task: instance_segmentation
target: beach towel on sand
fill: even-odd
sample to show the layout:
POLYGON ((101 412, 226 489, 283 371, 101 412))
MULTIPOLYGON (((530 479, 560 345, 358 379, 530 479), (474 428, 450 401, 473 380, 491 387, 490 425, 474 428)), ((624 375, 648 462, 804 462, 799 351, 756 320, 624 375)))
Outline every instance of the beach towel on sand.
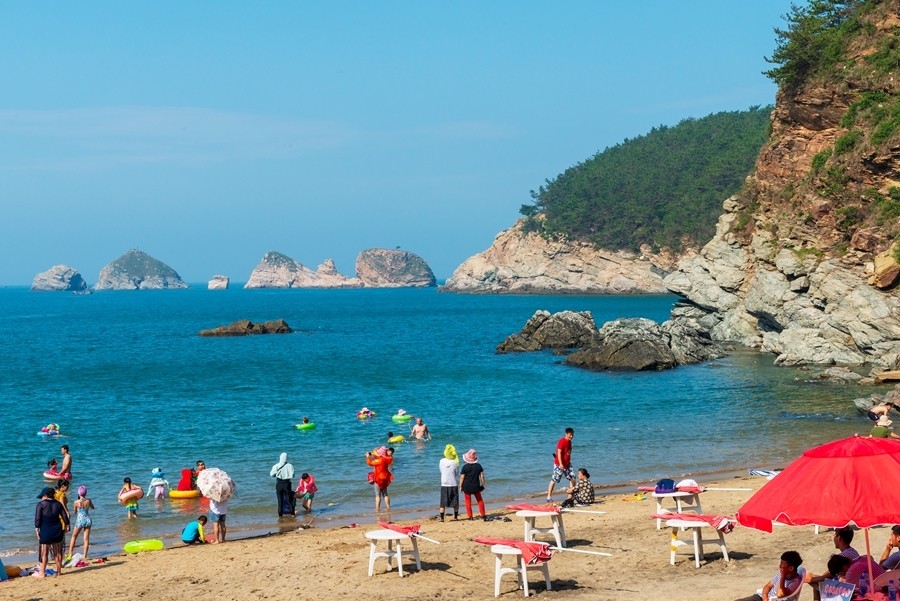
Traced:
POLYGON ((709 515, 705 514, 663 513, 665 514, 654 514, 650 516, 655 519, 695 521, 707 523, 723 533, 728 533, 733 530, 735 523, 733 519, 726 516, 709 515))
POLYGON ((485 537, 475 537, 473 541, 481 544, 490 545, 504 545, 519 549, 522 553, 523 560, 529 565, 549 561, 552 556, 552 552, 548 543, 527 542, 522 540, 485 537))
POLYGON ((413 536, 420 533, 421 526, 419 524, 415 524, 408 526, 403 526, 396 524, 383 522, 379 521, 378 524, 382 528, 391 530, 409 536, 413 536))

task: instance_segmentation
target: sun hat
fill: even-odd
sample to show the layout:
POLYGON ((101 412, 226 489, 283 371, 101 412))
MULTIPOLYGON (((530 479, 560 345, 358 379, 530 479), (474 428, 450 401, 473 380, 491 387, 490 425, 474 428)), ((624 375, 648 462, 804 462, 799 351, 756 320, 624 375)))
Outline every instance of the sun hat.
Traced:
POLYGON ((87 492, 87 487, 84 485, 80 485, 77 490, 77 494, 82 497, 86 496, 87 492))
POLYGON ((451 444, 446 444, 444 451, 444 457, 449 460, 455 461, 458 465, 459 461, 458 456, 455 447, 451 444))
POLYGON ((397 415, 401 416, 406 414, 406 412, 404 409, 400 408, 399 410, 398 408, 397 415))
POLYGON ((876 426, 884 427, 888 427, 892 425, 893 421, 889 419, 887 415, 881 415, 878 420, 876 424, 876 426))
POLYGON ((387 451, 387 447, 385 446, 381 446, 373 450, 373 452, 376 456, 383 457, 387 456, 388 452, 387 451))
POLYGON ((37 498, 40 499, 44 497, 51 497, 54 495, 54 491, 52 488, 48 487, 44 487, 41 491, 37 498))
POLYGON ((471 449, 463 455, 463 459, 468 463, 478 463, 478 457, 477 453, 475 449, 471 449))

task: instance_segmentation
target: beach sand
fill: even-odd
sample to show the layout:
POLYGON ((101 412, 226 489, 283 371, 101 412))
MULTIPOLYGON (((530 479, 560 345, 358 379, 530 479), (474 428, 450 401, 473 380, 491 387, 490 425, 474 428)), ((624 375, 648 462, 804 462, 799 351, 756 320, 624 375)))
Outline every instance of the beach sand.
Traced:
MULTIPOLYGON (((266 537, 229 541, 224 544, 174 548, 134 555, 112 555, 106 563, 65 570, 62 576, 43 579, 24 577, 0 584, 0 598, 15 600, 82 598, 128 600, 179 601, 187 598, 232 600, 349 599, 364 596, 367 601, 415 599, 493 599, 494 559, 487 546, 470 541, 475 535, 522 539, 523 520, 487 499, 490 515, 510 517, 511 521, 419 520, 425 535, 442 543, 419 542, 422 570, 417 572, 409 554, 404 577, 385 571, 385 559, 378 559, 372 579, 367 576, 369 545, 363 533, 378 528, 374 520, 356 527, 312 528, 266 537)), ((816 536, 813 527, 778 527, 770 534, 738 526, 725 537, 731 561, 725 563, 717 545, 705 545, 706 559, 695 569, 691 545, 680 548, 676 566, 669 565, 669 529, 655 530, 655 500, 625 501, 629 494, 598 495, 603 502, 587 508, 607 514, 565 513, 564 522, 570 548, 612 553, 612 558, 558 551, 550 561, 551 591, 546 591, 540 572, 528 572, 534 596, 544 599, 727 601, 752 594, 777 572, 780 554, 787 549, 799 550, 807 570, 820 573, 833 550, 832 534, 825 530, 816 536)), ((701 494, 704 513, 731 516, 753 494, 748 491, 710 491, 701 494)), ((703 484, 711 487, 759 489, 765 482, 763 478, 738 477, 703 484)), ((500 598, 514 599, 523 597, 511 574, 503 577, 500 598)), ((869 531, 876 561, 890 533, 887 527, 869 531)), ((861 551, 866 547, 861 531, 852 545, 861 551)), ((805 590, 800 598, 812 599, 812 590, 805 590)), ((713 529, 704 529, 708 538, 714 537, 713 529)), ((397 519, 401 525, 415 522, 397 519)))

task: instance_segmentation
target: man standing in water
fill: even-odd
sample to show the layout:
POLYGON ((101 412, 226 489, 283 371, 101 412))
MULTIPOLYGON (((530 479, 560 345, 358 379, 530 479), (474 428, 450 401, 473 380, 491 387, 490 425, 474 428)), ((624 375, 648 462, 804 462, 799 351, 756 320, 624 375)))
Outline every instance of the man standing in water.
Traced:
POLYGON ((427 426, 423 423, 423 419, 419 416, 416 420, 416 424, 412 427, 411 432, 411 437, 416 439, 425 441, 430 440, 431 436, 427 426))
POLYGON ((71 480, 72 478, 71 470, 72 466, 72 457, 69 451, 69 445, 62 445, 61 450, 63 457, 62 465, 59 471, 61 477, 67 480, 71 480))
POLYGON ((556 451, 554 455, 554 464, 552 476, 548 487, 547 498, 547 503, 552 503, 552 494, 556 483, 560 481, 563 476, 567 477, 572 487, 576 484, 574 472, 571 465, 572 440, 574 436, 574 429, 566 427, 564 436, 558 441, 556 451))

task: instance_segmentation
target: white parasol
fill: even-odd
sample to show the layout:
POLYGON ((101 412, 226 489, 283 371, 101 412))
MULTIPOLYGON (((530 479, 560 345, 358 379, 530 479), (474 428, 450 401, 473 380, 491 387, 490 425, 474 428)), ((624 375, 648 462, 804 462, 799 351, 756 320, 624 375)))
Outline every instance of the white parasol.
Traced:
POLYGON ((216 468, 208 468, 201 471, 197 476, 197 486, 203 495, 208 498, 217 502, 221 502, 229 499, 235 494, 235 485, 233 480, 223 470, 216 468))

